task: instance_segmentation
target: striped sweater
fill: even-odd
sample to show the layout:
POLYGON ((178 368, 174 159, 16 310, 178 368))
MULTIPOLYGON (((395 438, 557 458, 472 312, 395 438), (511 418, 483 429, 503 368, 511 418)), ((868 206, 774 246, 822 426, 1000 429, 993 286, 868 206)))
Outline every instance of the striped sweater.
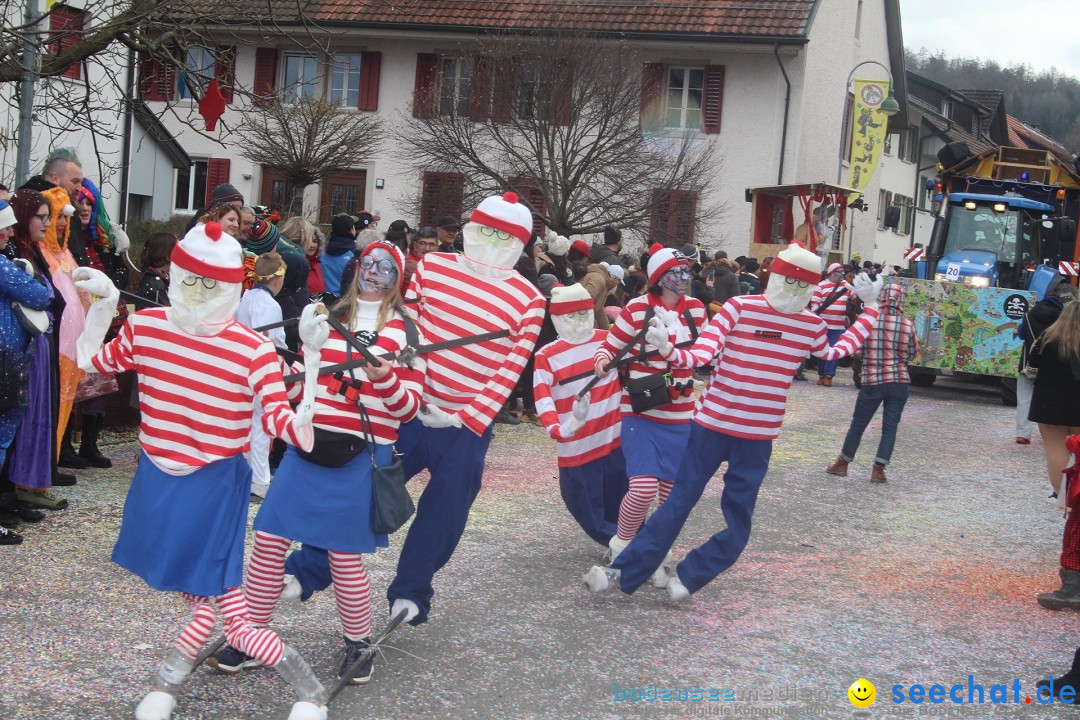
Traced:
POLYGON ((539 291, 514 271, 481 266, 479 272, 469 267, 467 258, 453 254, 429 253, 417 264, 406 299, 420 299, 420 305, 410 305, 420 331, 429 344, 508 329, 510 336, 466 345, 428 354, 423 400, 450 413, 458 413, 464 425, 477 435, 483 433, 506 402, 533 350, 545 313, 545 300, 539 291))
POLYGON ((559 467, 576 467, 607 456, 620 447, 620 401, 621 391, 617 374, 611 372, 591 388, 589 394, 590 404, 588 418, 584 426, 569 438, 563 438, 559 432, 560 424, 570 419, 576 395, 591 379, 587 377, 562 385, 558 384, 564 379, 583 373, 591 373, 594 366, 594 354, 604 341, 608 331, 595 330, 591 339, 583 343, 573 344, 563 339, 559 339, 538 351, 535 357, 533 378, 535 405, 541 421, 553 439, 558 441, 557 451, 559 467))
MULTIPOLYGON (((659 301, 652 293, 630 300, 614 323, 604 343, 597 349, 594 358, 609 361, 641 331, 648 306, 658 306, 659 301)), ((630 380, 658 373, 670 373, 672 383, 678 385, 693 384, 691 366, 675 367, 662 358, 658 356, 649 360, 632 360, 628 367, 628 376, 630 380)), ((664 423, 688 423, 694 408, 694 399, 690 392, 672 402, 644 412, 640 416, 664 423)), ((671 333, 672 343, 679 343, 691 340, 692 336, 686 321, 684 310, 688 310, 699 331, 704 328, 707 318, 704 306, 700 301, 692 298, 683 298, 674 311, 678 313, 681 326, 677 333, 671 333)), ((632 409, 628 393, 624 390, 621 395, 621 408, 623 416, 638 415, 632 409)), ((633 354, 639 354, 642 342, 629 351, 633 354)), ((656 349, 649 345, 644 349, 648 352, 656 349)))
MULTIPOLYGON (((152 308, 130 315, 117 337, 102 347, 92 360, 97 371, 106 375, 134 369, 137 373, 141 420, 139 440, 143 450, 158 469, 173 475, 184 475, 218 460, 229 458, 248 450, 254 403, 261 403, 264 410, 262 422, 267 433, 298 446, 301 442, 282 380, 281 367, 271 341, 234 321, 215 336, 204 337, 185 334, 166 318, 167 308, 152 308)), ((301 434, 310 434, 308 427, 301 434)))
POLYGON ((690 368, 709 364, 716 357, 716 369, 698 404, 694 419, 705 427, 738 437, 759 440, 777 438, 784 417, 788 392, 795 372, 808 351, 823 360, 836 360, 853 354, 866 339, 878 316, 877 309, 867 308, 832 347, 828 345, 824 320, 806 309, 796 314, 783 314, 773 309, 761 294, 731 298, 715 316, 693 346, 685 349, 675 349, 669 359, 673 365, 690 368))
POLYGON ((846 288, 820 315, 830 330, 844 330, 847 326, 847 319, 848 303, 851 296, 851 288, 845 283, 836 283, 830 280, 826 280, 818 286, 812 296, 810 306, 811 310, 816 311, 824 301, 832 295, 841 284, 846 288))

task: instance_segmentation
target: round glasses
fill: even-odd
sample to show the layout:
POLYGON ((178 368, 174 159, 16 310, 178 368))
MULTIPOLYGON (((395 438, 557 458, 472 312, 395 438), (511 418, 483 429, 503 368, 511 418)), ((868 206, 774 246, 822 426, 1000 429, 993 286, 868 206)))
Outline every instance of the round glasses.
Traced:
POLYGON ((808 282, 799 280, 793 277, 786 277, 784 282, 788 285, 795 285, 797 284, 800 289, 806 289, 811 284, 808 282))
POLYGON ((51 214, 38 214, 33 216, 43 224, 49 224, 51 221, 51 214))
POLYGON ((388 259, 376 260, 369 256, 365 256, 360 261, 360 266, 363 270, 370 271, 373 267, 379 275, 390 276, 396 274, 397 270, 393 261, 388 259))
POLYGON ((674 278, 683 279, 688 279, 691 275, 690 269, 684 266, 681 266, 670 269, 667 274, 674 278))
POLYGON ((188 276, 181 281, 184 286, 193 287, 200 281, 205 289, 211 290, 217 287, 218 281, 212 278, 196 276, 188 276))

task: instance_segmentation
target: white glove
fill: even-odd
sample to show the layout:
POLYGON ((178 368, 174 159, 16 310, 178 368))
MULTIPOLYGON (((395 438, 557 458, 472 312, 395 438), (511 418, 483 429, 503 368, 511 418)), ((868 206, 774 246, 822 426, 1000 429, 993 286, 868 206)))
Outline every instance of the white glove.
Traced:
POLYGON ((650 321, 650 326, 646 332, 645 337, 646 344, 658 349, 662 357, 666 357, 672 353, 673 346, 670 340, 668 328, 661 322, 659 318, 655 318, 650 321))
POLYGON ((83 332, 76 341, 77 361, 80 368, 87 372, 98 372, 91 361, 101 347, 114 319, 120 295, 116 287, 108 277, 100 271, 89 267, 78 267, 72 274, 76 287, 98 298, 89 308, 85 318, 83 332))
POLYGON ((311 424, 315 410, 315 405, 314 401, 303 400, 297 407, 295 411, 296 420, 295 421, 295 427, 298 429, 311 424))
POLYGON ((303 310, 299 320, 298 333, 303 343, 305 352, 319 353, 328 339, 330 330, 325 311, 325 306, 317 303, 307 305, 303 310))
POLYGON ((22 258, 17 258, 12 262, 27 274, 34 278, 35 275, 34 267, 30 261, 22 258))
POLYGON ((572 410, 572 417, 579 420, 584 421, 587 419, 591 402, 589 397, 587 394, 575 400, 572 410))
POLYGON ((883 281, 880 277, 872 281, 867 274, 859 274, 854 280, 853 285, 853 289, 855 293, 863 303, 865 307, 876 309, 878 306, 878 298, 883 285, 883 281))
POLYGON ((456 414, 450 414, 433 405, 426 405, 426 411, 423 407, 418 415, 422 424, 430 428, 462 427, 461 418, 456 414))
POLYGON ((670 331, 676 331, 681 324, 680 316, 677 312, 661 307, 657 307, 654 311, 655 318, 666 328, 670 331))
POLYGON ((566 439, 570 438, 585 425, 588 415, 590 404, 590 398, 586 395, 575 400, 572 410, 571 417, 559 425, 559 434, 561 438, 566 439))
POLYGON ((114 253, 118 255, 127 251, 130 247, 130 240, 124 229, 118 225, 112 225, 111 229, 113 233, 115 246, 114 253))

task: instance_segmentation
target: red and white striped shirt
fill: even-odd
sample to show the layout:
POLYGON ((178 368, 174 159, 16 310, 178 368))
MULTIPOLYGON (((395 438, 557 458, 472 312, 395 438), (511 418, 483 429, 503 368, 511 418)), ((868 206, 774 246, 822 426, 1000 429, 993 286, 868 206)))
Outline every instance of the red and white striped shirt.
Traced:
MULTIPOLYGON (((655 308, 661 306, 658 298, 650 293, 629 301, 613 325, 604 343, 595 353, 594 359, 601 358, 608 362, 623 348, 633 340, 643 327, 646 311, 650 304, 655 308)), ((693 393, 686 393, 672 402, 641 413, 633 413, 628 393, 624 390, 621 396, 621 407, 623 416, 638 415, 660 422, 677 424, 688 422, 694 409, 693 393)), ((682 386, 693 383, 693 370, 689 367, 678 367, 671 365, 661 357, 657 356, 646 361, 633 360, 628 364, 629 380, 659 373, 670 373, 671 384, 682 386)), ((699 331, 705 326, 707 315, 703 304, 695 298, 683 298, 674 310, 678 315, 681 326, 679 330, 669 336, 673 344, 691 340, 692 336, 683 311, 688 310, 699 331)), ((634 355, 640 354, 641 342, 628 352, 634 355)), ((656 349, 652 345, 646 345, 646 353, 656 349)))
MULTIPOLYGON (((358 401, 364 406, 371 421, 376 444, 393 444, 396 440, 399 425, 412 419, 419 410, 423 381, 423 361, 421 356, 414 369, 395 365, 390 373, 380 381, 372 383, 361 368, 352 369, 352 377, 362 382, 358 401)), ((334 432, 366 437, 358 403, 347 400, 343 387, 340 393, 332 393, 330 387, 334 380, 333 375, 323 375, 318 380, 313 426, 334 432)), ((398 351, 407 347, 405 325, 400 316, 393 315, 369 348, 375 356, 398 351)), ((321 365, 342 363, 349 359, 359 359, 359 353, 349 345, 340 333, 331 328, 328 339, 321 351, 321 365)), ((379 302, 358 301, 358 311, 352 326, 353 332, 376 331, 379 302)), ((298 399, 302 395, 303 381, 289 385, 290 396, 298 399)), ((294 371, 303 372, 303 363, 294 363, 294 371)), ((350 379, 350 371, 344 371, 344 379, 350 379)))
POLYGON ((823 360, 834 360, 851 355, 861 346, 876 322, 878 310, 867 308, 831 348, 827 342, 825 321, 807 309, 794 314, 784 314, 773 309, 761 294, 731 298, 715 316, 693 346, 686 349, 675 349, 669 360, 682 367, 696 367, 708 364, 717 357, 716 369, 698 403, 694 418, 701 425, 736 437, 759 440, 777 438, 784 417, 788 392, 795 372, 808 351, 823 360))
POLYGON ((489 277, 471 270, 462 256, 436 252, 426 254, 417 266, 407 295, 408 299, 419 298, 422 302, 415 311, 417 326, 429 344, 503 330, 510 330, 510 336, 466 345, 428 354, 423 400, 450 413, 458 413, 464 425, 478 435, 483 433, 505 403, 532 353, 545 313, 545 300, 539 291, 513 270, 500 277, 489 277))
POLYGON ((254 403, 260 403, 264 410, 261 423, 268 434, 296 445, 301 445, 282 379, 281 365, 270 340, 234 321, 217 335, 205 337, 184 333, 166 318, 166 308, 150 308, 129 316, 116 338, 103 346, 91 361, 100 373, 109 374, 130 370, 137 371, 141 419, 139 440, 143 450, 159 470, 174 475, 185 475, 218 460, 229 458, 248 450, 254 403))
POLYGON ((543 347, 535 355, 533 380, 535 404, 540 419, 553 439, 558 441, 557 450, 559 467, 576 467, 607 456, 620 447, 621 416, 620 411, 621 390, 617 373, 613 372, 601 379, 589 391, 589 414, 585 425, 569 438, 563 438, 559 432, 559 425, 570 418, 577 393, 591 380, 594 363, 594 354, 606 337, 607 331, 595 330, 590 340, 579 344, 573 344, 561 338, 543 347), (564 379, 582 373, 591 373, 587 377, 562 385, 558 384, 564 379))
POLYGON ((841 284, 846 288, 820 315, 830 330, 844 330, 847 326, 847 320, 848 302, 851 296, 851 287, 844 282, 838 283, 826 279, 818 287, 812 295, 810 304, 811 310, 816 310, 841 284))

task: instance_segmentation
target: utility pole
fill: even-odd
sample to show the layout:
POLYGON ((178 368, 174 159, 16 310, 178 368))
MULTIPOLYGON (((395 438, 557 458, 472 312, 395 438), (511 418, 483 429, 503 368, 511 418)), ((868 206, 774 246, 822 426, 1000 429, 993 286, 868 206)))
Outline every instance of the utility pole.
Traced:
MULTIPOLYGON (((37 77, 37 32, 28 29, 23 45, 23 72, 20 86, 19 109, 19 124, 16 154, 16 187, 20 186, 30 178, 30 157, 32 142, 32 130, 34 95, 37 77)), ((33 28, 38 19, 36 0, 25 0, 25 22, 28 28, 33 28)))

